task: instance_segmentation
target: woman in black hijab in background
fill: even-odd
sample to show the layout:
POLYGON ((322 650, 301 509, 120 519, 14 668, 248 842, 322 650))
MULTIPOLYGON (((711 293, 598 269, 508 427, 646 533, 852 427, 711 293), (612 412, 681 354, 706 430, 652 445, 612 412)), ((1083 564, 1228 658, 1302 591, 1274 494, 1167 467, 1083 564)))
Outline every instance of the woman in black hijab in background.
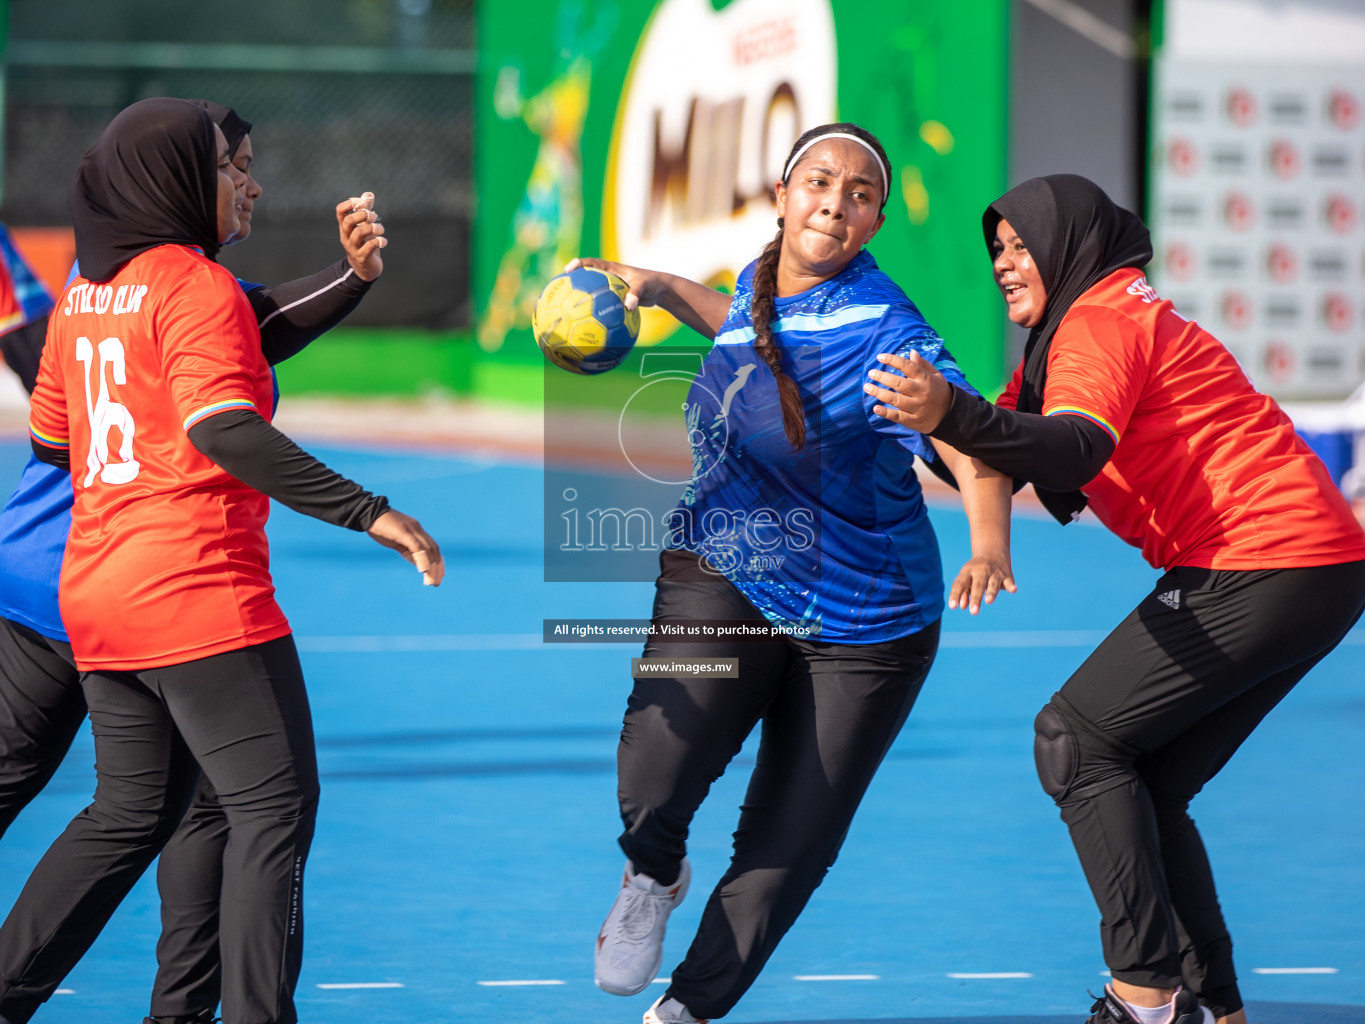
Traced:
POLYGON ((1365 608, 1365 535, 1321 462, 1299 438, 1275 401, 1256 392, 1226 348, 1195 323, 1186 321, 1148 285, 1140 270, 1152 255, 1147 229, 1084 177, 1056 175, 1025 182, 989 206, 982 221, 1010 320, 1031 330, 1023 362, 996 406, 955 389, 923 363, 882 357, 905 376, 874 371, 883 414, 1034 485, 1045 506, 1064 524, 1088 504, 1102 522, 1165 572, 1152 591, 1075 673, 1036 718, 1035 752, 1040 781, 1061 809, 1101 914, 1101 938, 1113 981, 1092 1008, 1091 1024, 1245 1024, 1246 1018, 1209 861, 1187 805, 1290 689, 1343 638, 1365 608))
MULTIPOLYGON (((26 470, 0 521, 0 542, 6 555, 0 574, 6 619, 0 621, 0 836, 45 785, 65 756, 86 712, 77 669, 57 609, 57 584, 71 514, 72 490, 68 472, 37 462, 26 470)), ((215 1018, 221 991, 218 924, 227 820, 210 783, 202 776, 192 806, 158 859, 157 883, 162 905, 162 935, 157 945, 158 969, 148 1020, 154 1024, 203 1024, 215 1018)), ((372 212, 373 196, 339 202, 335 213, 345 257, 316 274, 271 287, 240 282, 260 326, 262 351, 274 366, 343 320, 356 306, 382 271, 383 228, 372 212)), ((252 174, 254 153, 249 134, 252 126, 231 109, 208 100, 194 100, 224 132, 229 159, 247 181, 231 245, 250 235, 250 208, 263 192, 252 174)), ((30 357, 35 377, 48 323, 45 314, 30 357)))
POLYGON ((256 411, 270 406, 269 376, 255 324, 236 280, 210 260, 239 227, 246 177, 230 165, 225 137, 203 109, 185 101, 158 99, 135 104, 116 117, 84 160, 69 200, 81 270, 54 315, 33 404, 34 453, 52 464, 70 464, 65 438, 76 455, 76 501, 62 580, 62 606, 91 714, 99 777, 95 801, 76 818, 39 863, 0 931, 0 1015, 14 1024, 28 1020, 98 935, 105 922, 175 828, 195 786, 197 761, 219 794, 229 822, 221 929, 224 1017, 231 1024, 290 1024, 302 946, 301 881, 316 805, 316 771, 306 694, 287 623, 274 605, 262 534, 267 494, 300 511, 368 533, 417 564, 431 584, 444 574, 439 551, 420 525, 297 449, 256 411), (100 445, 89 397, 81 339, 101 337, 99 389, 124 437, 119 453, 100 445), (184 418, 186 396, 209 404, 184 418))
MULTIPOLYGON (((228 820, 209 780, 202 774, 192 804, 157 861, 157 885, 161 903, 162 932, 156 947, 158 967, 145 1024, 211 1024, 222 993, 218 932, 223 856, 228 837, 228 820)), ((260 326, 262 350, 272 367, 300 352, 308 344, 344 320, 354 310, 383 269, 384 228, 373 211, 374 195, 367 194, 338 203, 335 212, 345 256, 317 273, 273 287, 240 282, 260 326)), ((250 135, 253 126, 232 109, 209 100, 194 100, 223 130, 231 162, 247 178, 245 193, 248 204, 239 213, 238 227, 228 244, 237 245, 251 234, 251 207, 263 193, 253 174, 254 150, 250 135)))

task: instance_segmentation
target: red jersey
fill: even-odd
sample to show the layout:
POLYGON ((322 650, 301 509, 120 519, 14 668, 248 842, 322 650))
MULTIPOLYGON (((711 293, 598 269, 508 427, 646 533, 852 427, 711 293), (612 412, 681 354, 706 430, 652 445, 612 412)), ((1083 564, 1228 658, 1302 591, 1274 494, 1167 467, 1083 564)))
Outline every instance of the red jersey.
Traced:
MULTIPOLYGON (((1271 398, 1257 392, 1227 349, 1203 328, 1185 319, 1155 293, 1138 269, 1124 269, 1107 276, 1074 302, 1056 331, 1049 351, 1043 415, 1079 415, 1101 426, 1116 442, 1113 456, 1095 479, 1082 488, 1098 518, 1119 537, 1140 548, 1148 563, 1166 570, 1176 565, 1221 569, 1293 568, 1335 564, 1365 558, 1365 534, 1321 461, 1296 434, 1290 421, 1271 398)), ((1023 370, 1022 363, 998 404, 1015 409, 1023 370)))
POLYGON ((226 473, 194 447, 186 433, 195 422, 228 409, 249 408, 269 418, 273 387, 253 314, 233 275, 192 248, 166 244, 139 254, 102 285, 77 277, 64 292, 52 314, 31 409, 30 432, 41 445, 69 447, 75 500, 60 582, 60 607, 80 669, 134 669, 186 662, 284 636, 290 629, 274 598, 265 533, 269 499, 226 473))

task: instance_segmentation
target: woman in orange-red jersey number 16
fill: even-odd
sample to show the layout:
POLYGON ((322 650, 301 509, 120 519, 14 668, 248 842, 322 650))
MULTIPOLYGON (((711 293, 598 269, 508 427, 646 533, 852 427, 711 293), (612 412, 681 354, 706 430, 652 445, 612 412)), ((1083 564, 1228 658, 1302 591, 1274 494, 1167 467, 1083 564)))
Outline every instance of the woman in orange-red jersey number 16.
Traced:
POLYGON ((1207 853, 1186 808, 1264 717, 1314 665, 1340 642, 1365 607, 1365 536, 1326 470, 1273 400, 1257 392, 1226 348, 1157 294, 1140 271, 1153 255, 1146 227, 1083 177, 1056 175, 1024 182, 988 207, 982 223, 1010 320, 1031 330, 1023 360, 997 406, 966 394, 923 365, 890 358, 907 376, 875 375, 885 414, 1035 486, 1045 506, 1064 523, 1086 506, 1165 575, 1041 711, 1036 720, 1035 754, 1041 783, 1061 809, 1101 913, 1101 943, 1113 980, 1091 1010, 1090 1024, 1244 1024, 1246 1018, 1207 853))
POLYGON ((220 938, 225 1019, 291 1024, 302 949, 301 884, 315 818, 318 784, 309 706, 290 628, 275 600, 264 532, 270 498, 332 523, 363 531, 410 559, 433 585, 445 571, 438 547, 417 522, 310 457, 269 424, 273 385, 253 313, 237 281, 213 257, 239 231, 249 178, 231 163, 225 135, 200 105, 165 98, 140 101, 119 114, 84 158, 69 198, 80 269, 53 311, 30 414, 35 456, 71 468, 75 502, 60 582, 61 613, 82 678, 96 745, 97 795, 39 862, 0 930, 0 1017, 14 1024, 27 1022, 89 947, 113 911, 176 828, 201 769, 220 797, 230 832, 223 868, 220 938))

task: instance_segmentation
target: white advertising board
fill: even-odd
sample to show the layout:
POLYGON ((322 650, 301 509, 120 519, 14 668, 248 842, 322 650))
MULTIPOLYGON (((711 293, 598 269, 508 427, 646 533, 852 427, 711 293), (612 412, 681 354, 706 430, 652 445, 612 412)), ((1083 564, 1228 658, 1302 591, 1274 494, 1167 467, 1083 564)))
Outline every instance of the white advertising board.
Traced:
MULTIPOLYGON (((1156 250, 1152 279, 1185 316, 1198 320, 1230 348, 1262 391, 1287 399, 1345 397, 1365 378, 1365 50, 1355 63, 1342 62, 1339 40, 1317 38, 1325 59, 1309 60, 1314 39, 1286 36, 1283 53, 1262 53, 1246 42, 1247 58, 1212 48, 1198 27, 1212 39, 1212 27, 1193 15, 1239 5, 1223 0, 1175 0, 1167 23, 1179 29, 1156 60, 1153 100, 1151 222, 1156 250)), ((1301 11, 1285 25, 1315 21, 1301 11)), ((1254 14, 1265 4, 1240 4, 1254 14)))

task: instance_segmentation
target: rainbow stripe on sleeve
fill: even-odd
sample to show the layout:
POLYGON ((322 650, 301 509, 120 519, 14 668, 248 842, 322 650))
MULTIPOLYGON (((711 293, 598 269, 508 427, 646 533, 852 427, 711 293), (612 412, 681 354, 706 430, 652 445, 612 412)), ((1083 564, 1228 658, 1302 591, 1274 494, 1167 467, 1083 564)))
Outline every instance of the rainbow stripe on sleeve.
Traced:
POLYGON ((255 410, 255 403, 246 399, 235 399, 216 403, 202 407, 189 415, 183 422, 183 428, 186 432, 196 423, 209 416, 231 409, 242 408, 255 410))
POLYGON ((29 429, 31 437, 36 441, 46 447, 57 449, 70 449, 70 439, 54 438, 44 434, 38 430, 30 422, 29 429))
POLYGON ((1064 414, 1079 416, 1097 424, 1109 434, 1117 446, 1120 439, 1118 431, 1102 417, 1090 411, 1075 407, 1057 407, 1046 411, 1044 415, 1051 416, 1064 414))

